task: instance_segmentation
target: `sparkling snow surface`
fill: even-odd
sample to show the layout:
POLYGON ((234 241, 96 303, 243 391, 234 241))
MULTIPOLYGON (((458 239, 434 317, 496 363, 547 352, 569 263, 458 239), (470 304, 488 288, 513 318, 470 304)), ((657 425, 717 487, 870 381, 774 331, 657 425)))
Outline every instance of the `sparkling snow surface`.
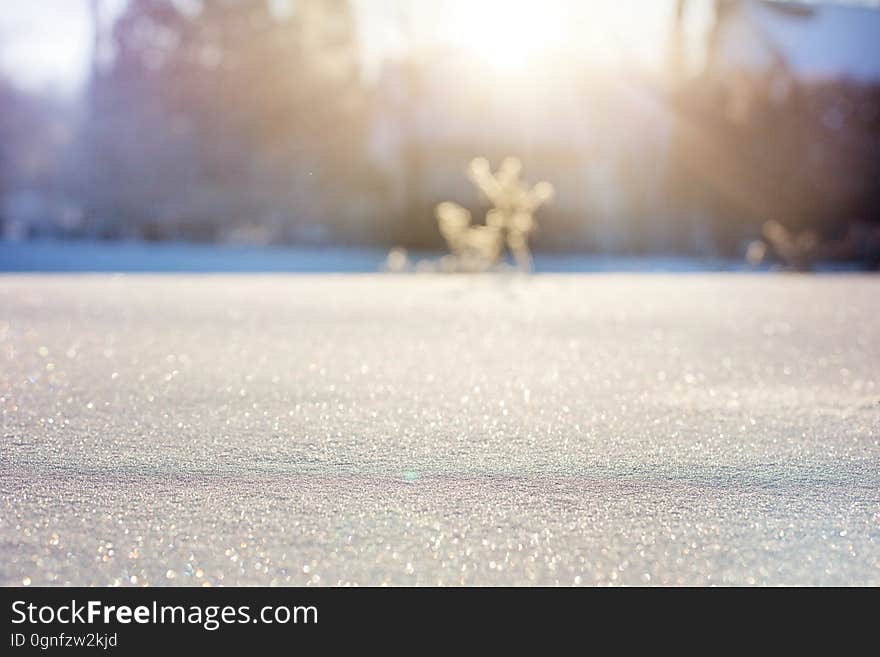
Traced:
POLYGON ((0 585, 478 584, 880 584, 880 277, 701 274, 506 277, 412 276, 0 276, 0 585))

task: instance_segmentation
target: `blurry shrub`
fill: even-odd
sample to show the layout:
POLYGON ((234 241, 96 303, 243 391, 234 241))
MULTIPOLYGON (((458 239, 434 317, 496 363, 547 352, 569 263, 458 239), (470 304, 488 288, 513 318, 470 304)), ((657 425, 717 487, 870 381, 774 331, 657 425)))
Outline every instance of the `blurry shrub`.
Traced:
POLYGON ((439 228, 454 259, 454 269, 461 271, 484 271, 498 264, 506 245, 520 271, 532 271, 532 260, 527 238, 538 228, 533 214, 540 205, 552 199, 554 192, 551 183, 541 182, 533 186, 520 179, 522 166, 518 158, 508 157, 502 163, 497 173, 492 172, 489 162, 484 158, 474 158, 468 169, 468 177, 492 205, 486 216, 486 224, 472 224, 471 212, 454 203, 445 202, 438 205, 435 211, 439 228))

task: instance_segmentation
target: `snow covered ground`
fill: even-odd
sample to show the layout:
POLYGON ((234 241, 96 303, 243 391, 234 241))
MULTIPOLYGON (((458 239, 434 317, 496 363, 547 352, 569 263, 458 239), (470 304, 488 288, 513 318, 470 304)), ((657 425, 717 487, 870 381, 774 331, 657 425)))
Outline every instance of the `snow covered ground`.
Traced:
POLYGON ((880 278, 859 275, 753 276, 740 274, 483 276, 282 275, 214 276, 7 275, 0 277, 0 583, 8 585, 400 584, 880 584, 880 278))
MULTIPOLYGON (((181 243, 59 241, 0 241, 0 272, 203 272, 213 273, 274 272, 319 273, 339 272, 354 273, 373 273, 382 270, 388 249, 370 248, 247 246, 181 243)), ((624 257, 620 256, 545 254, 538 253, 534 259, 537 272, 678 272, 742 270, 746 268, 744 261, 667 256, 624 257)), ((438 259, 441 253, 411 253, 411 261, 438 259)))

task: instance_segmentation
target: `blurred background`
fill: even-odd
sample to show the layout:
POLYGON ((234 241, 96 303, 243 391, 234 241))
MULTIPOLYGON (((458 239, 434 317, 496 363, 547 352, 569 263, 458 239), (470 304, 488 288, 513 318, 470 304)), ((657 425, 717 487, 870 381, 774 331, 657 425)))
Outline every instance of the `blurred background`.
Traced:
POLYGON ((337 250, 353 259, 397 245, 427 252, 445 249, 432 209, 440 201, 453 200, 482 218, 486 208, 464 173, 470 159, 484 155, 496 166, 505 155, 520 157, 528 181, 549 180, 557 197, 539 212, 533 250, 562 257, 677 257, 810 268, 829 263, 868 270, 880 267, 880 11, 876 3, 683 0, 620 2, 605 0, 31 0, 2 3, 0 25, 0 269, 38 267, 40 249, 51 243, 50 258, 75 260, 77 250, 100 244, 117 250, 159 243, 337 250))

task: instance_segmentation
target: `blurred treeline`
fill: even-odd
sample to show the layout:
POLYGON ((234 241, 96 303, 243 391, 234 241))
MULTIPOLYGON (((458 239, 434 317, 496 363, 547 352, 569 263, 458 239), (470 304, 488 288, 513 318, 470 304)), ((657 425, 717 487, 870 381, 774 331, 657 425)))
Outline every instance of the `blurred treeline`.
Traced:
POLYGON ((363 154, 368 117, 365 90, 360 80, 354 20, 347 0, 296 2, 297 11, 278 11, 271 2, 206 2, 191 14, 171 0, 131 0, 109 30, 96 29, 94 69, 81 103, 62 109, 18 93, 7 84, 2 87, 2 167, 0 178, 6 190, 26 190, 14 196, 14 214, 29 217, 27 232, 108 238, 211 241, 222 239, 275 242, 318 241, 331 238, 361 242, 374 238, 364 211, 365 198, 375 194, 375 177, 363 154), (64 134, 52 135, 52 120, 64 134))
MULTIPOLYGON (((355 12, 347 0, 299 0, 290 4, 257 0, 219 0, 192 5, 168 0, 131 0, 110 26, 96 19, 94 55, 87 86, 75 100, 29 95, 0 79, 0 231, 6 237, 169 240, 444 247, 432 211, 435 203, 454 199, 481 217, 484 207, 464 176, 464 165, 474 156, 520 156, 527 178, 551 180, 558 192, 554 203, 540 210, 536 248, 614 253, 675 253, 740 257, 751 241, 766 238, 768 221, 785 229, 771 231, 767 255, 788 258, 778 236, 798 246, 797 258, 847 260, 877 267, 880 254, 880 83, 841 76, 829 80, 804 79, 772 42, 739 39, 742 33, 763 34, 760 20, 782 20, 796 29, 822 28, 819 12, 783 3, 750 3, 765 12, 718 11, 706 45, 706 64, 698 73, 683 74, 675 24, 670 25, 669 71, 654 77, 629 69, 600 70, 570 55, 552 60, 527 83, 506 81, 461 53, 418 47, 389 61, 372 80, 363 75, 355 12), (770 52, 772 66, 759 72, 736 68, 756 52, 770 52)), ((743 6, 721 0, 718 8, 743 6)))
POLYGON ((679 125, 673 147, 675 165, 669 178, 670 204, 699 217, 699 228, 711 235, 724 253, 736 252, 745 230, 766 238, 770 224, 784 226, 788 241, 805 238, 811 252, 801 254, 808 260, 858 261, 872 268, 880 267, 880 86, 843 81, 829 81, 794 87, 784 98, 774 98, 770 88, 745 100, 726 87, 695 80, 677 90, 673 97, 679 125))
POLYGON ((113 27, 114 56, 106 70, 94 74, 83 135, 87 230, 107 237, 133 230, 146 239, 217 240, 220 231, 256 231, 274 242, 308 238, 304 231, 319 229, 355 240, 369 237, 358 233, 357 200, 371 180, 361 153, 367 119, 364 92, 359 82, 354 20, 346 0, 305 3, 298 13, 276 14, 263 2, 205 2, 197 14, 187 15, 173 4, 156 0, 134 0, 113 27))

